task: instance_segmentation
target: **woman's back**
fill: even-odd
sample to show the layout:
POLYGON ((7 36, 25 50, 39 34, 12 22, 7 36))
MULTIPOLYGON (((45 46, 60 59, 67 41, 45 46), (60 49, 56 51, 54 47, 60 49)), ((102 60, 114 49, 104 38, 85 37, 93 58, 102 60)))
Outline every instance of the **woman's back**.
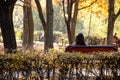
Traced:
POLYGON ((86 45, 84 39, 84 37, 82 33, 79 33, 76 37, 75 43, 76 41, 75 45, 86 45))

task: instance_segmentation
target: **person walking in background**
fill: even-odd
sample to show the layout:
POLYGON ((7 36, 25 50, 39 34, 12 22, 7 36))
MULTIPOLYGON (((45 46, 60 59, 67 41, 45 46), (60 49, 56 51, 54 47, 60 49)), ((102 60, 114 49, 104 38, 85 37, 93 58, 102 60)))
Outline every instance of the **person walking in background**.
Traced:
POLYGON ((114 44, 118 45, 118 42, 119 40, 117 36, 117 33, 115 33, 113 37, 113 44, 116 43, 114 44))
POLYGON ((79 33, 76 37, 75 41, 75 45, 86 45, 85 41, 84 40, 84 35, 81 33, 79 33))

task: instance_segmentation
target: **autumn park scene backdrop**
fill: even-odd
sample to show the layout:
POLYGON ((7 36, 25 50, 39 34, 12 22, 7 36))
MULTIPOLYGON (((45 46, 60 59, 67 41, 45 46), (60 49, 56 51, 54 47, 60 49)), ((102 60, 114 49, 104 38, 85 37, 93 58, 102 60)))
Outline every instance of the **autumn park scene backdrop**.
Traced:
POLYGON ((119 49, 120 45, 120 0, 0 0, 0 29, 1 27, 0 36, 0 80, 120 80, 120 53, 119 49), (113 45, 117 45, 118 51, 114 51, 108 52, 101 51, 90 53, 75 52, 69 53, 71 52, 65 52, 66 46, 74 44, 76 35, 80 33, 84 34, 86 44, 89 45, 101 45, 99 46, 106 45, 104 46, 113 45), (118 39, 118 43, 114 44, 113 37, 116 32, 118 39))

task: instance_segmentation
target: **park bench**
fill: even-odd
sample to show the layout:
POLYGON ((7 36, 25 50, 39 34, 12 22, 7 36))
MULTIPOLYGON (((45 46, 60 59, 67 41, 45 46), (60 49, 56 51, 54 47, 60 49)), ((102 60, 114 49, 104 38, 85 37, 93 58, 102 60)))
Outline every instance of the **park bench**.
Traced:
POLYGON ((85 53, 98 52, 109 52, 113 51, 114 52, 118 51, 118 47, 113 45, 70 45, 66 47, 65 52, 80 52, 85 53))

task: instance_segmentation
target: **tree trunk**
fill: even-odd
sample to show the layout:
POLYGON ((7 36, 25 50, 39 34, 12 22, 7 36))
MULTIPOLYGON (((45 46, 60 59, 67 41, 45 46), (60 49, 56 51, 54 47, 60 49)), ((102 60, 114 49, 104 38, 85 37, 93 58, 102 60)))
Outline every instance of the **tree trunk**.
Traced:
POLYGON ((41 5, 39 1, 37 0, 35 0, 37 7, 40 19, 42 23, 44 31, 44 39, 45 37, 44 41, 45 45, 44 43, 44 51, 48 50, 49 48, 53 48, 53 9, 52 0, 46 0, 46 11, 47 15, 46 13, 47 17, 46 21, 45 23, 45 19, 43 15, 41 5))
POLYGON ((53 9, 52 0, 47 0, 46 3, 46 7, 47 17, 47 21, 44 37, 45 35, 45 44, 44 49, 47 50, 50 48, 53 48, 53 9))
POLYGON ((72 44, 73 40, 72 42, 72 38, 71 34, 72 36, 71 31, 70 24, 66 24, 67 26, 67 31, 69 44, 72 44))
POLYGON ((24 9, 23 13, 24 11, 24 21, 23 34, 23 46, 24 50, 28 50, 26 49, 30 50, 33 49, 33 41, 34 33, 33 35, 34 31, 34 25, 32 15, 31 1, 32 0, 28 1, 27 0, 23 1, 26 2, 23 4, 27 4, 30 6, 24 6, 23 11, 24 9))
POLYGON ((72 43, 75 41, 75 37, 76 25, 77 18, 78 12, 78 6, 79 0, 76 0, 75 2, 74 9, 73 18, 71 20, 71 31, 72 43))
POLYGON ((109 4, 108 11, 109 12, 108 19, 108 25, 107 38, 107 44, 112 44, 113 32, 114 28, 114 24, 116 19, 120 14, 120 8, 119 11, 115 14, 114 10, 115 6, 114 8, 115 2, 115 0, 109 0, 109 4))
POLYGON ((69 41, 69 44, 72 44, 75 39, 75 28, 76 28, 76 21, 77 21, 78 10, 81 10, 85 8, 90 7, 92 4, 94 4, 97 0, 96 0, 92 3, 91 4, 80 9, 78 9, 78 5, 80 0, 66 0, 66 3, 65 0, 62 1, 63 5, 64 18, 65 18, 65 21, 67 26, 68 40, 69 41), (74 4, 74 13, 72 14, 72 11, 73 11, 72 7, 73 8, 73 4, 74 4), (67 9, 65 10, 65 4, 67 5, 67 9), (67 13, 67 16, 66 16, 67 13), (66 10, 67 10, 67 11, 66 10), (65 13, 66 12, 66 13, 65 13), (72 16, 73 15, 73 16, 72 16))
POLYGON ((107 44, 110 45, 112 44, 113 31, 114 29, 115 18, 114 15, 115 17, 114 10, 114 0, 109 0, 109 6, 108 13, 109 11, 108 20, 108 26, 107 39, 107 44))
POLYGON ((66 3, 63 1, 65 0, 63 0, 62 4, 63 3, 63 9, 65 22, 67 27, 67 31, 69 44, 72 44, 73 40, 72 42, 71 29, 71 22, 72 12, 73 0, 70 0, 72 1, 67 0, 67 12, 65 9, 66 8, 65 5, 66 3), (66 15, 67 13, 67 17, 66 15))
POLYGON ((17 47, 16 42, 14 30, 13 22, 12 18, 14 17, 12 16, 13 14, 14 5, 15 1, 12 5, 8 4, 6 4, 8 3, 3 1, 3 0, 1 1, 0 2, 0 23, 2 34, 4 45, 5 52, 10 53, 15 52, 17 47))

